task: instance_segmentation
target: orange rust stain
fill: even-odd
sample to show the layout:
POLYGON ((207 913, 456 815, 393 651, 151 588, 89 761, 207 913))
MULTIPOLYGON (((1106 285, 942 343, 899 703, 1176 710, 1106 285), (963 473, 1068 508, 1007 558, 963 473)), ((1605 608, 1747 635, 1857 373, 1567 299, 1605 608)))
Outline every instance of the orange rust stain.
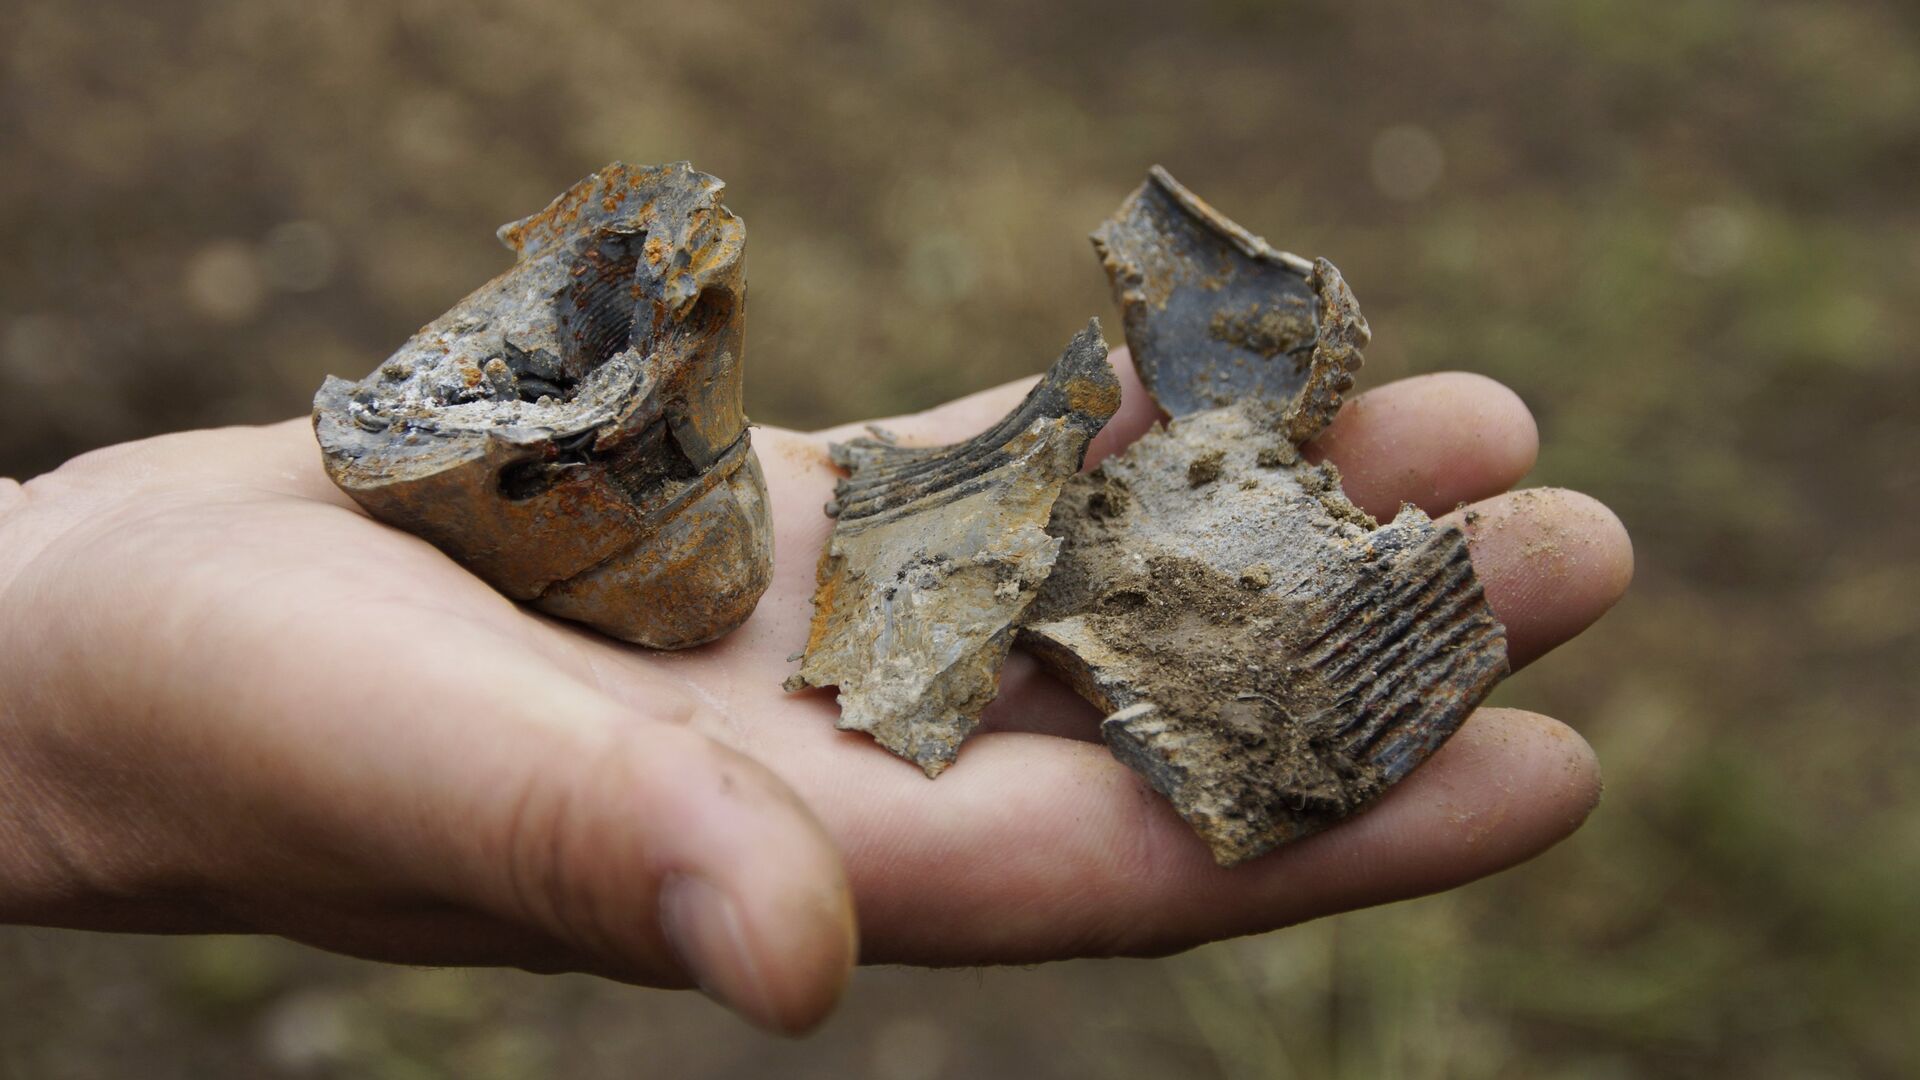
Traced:
POLYGON ((1110 416, 1117 411, 1121 401, 1121 391, 1117 381, 1095 380, 1077 377, 1068 381, 1065 387, 1067 402, 1072 409, 1097 416, 1110 416))
POLYGON ((833 469, 831 457, 825 448, 818 443, 802 439, 784 439, 776 441, 772 444, 784 459, 811 469, 833 469))
POLYGON ((805 649, 811 653, 821 648, 827 636, 836 604, 837 595, 841 582, 838 576, 831 574, 830 556, 823 551, 818 574, 818 590, 814 598, 814 612, 805 649))

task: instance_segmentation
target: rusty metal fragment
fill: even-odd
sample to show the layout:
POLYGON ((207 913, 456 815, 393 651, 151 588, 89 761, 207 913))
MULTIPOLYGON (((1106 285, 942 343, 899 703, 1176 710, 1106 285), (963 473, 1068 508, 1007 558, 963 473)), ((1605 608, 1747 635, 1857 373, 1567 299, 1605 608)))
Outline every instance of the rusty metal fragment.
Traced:
POLYGON ((622 639, 658 648, 688 647, 716 638, 745 620, 770 581, 772 552, 765 487, 742 407, 745 225, 719 202, 722 182, 682 162, 653 168, 612 164, 570 189, 539 214, 500 229, 501 240, 519 254, 515 265, 421 330, 377 370, 357 383, 330 377, 315 398, 314 423, 329 476, 373 517, 430 541, 508 596, 622 639))
POLYGON ((962 443, 936 448, 902 448, 886 438, 865 438, 833 447, 834 460, 852 472, 838 484, 829 511, 837 520, 819 566, 815 611, 802 666, 786 688, 838 686, 841 729, 868 732, 882 745, 936 776, 947 767, 991 700, 1018 621, 1053 565, 1060 543, 1044 529, 1062 486, 1080 467, 1089 441, 1119 406, 1120 391, 1096 320, 1081 333, 1020 405, 990 429, 962 443))
POLYGON ((1127 337, 1145 384, 1173 419, 1098 468, 1067 483, 1048 528, 1064 544, 1022 627, 1021 642, 1108 715, 1101 732, 1114 753, 1164 793, 1225 866, 1238 863, 1352 815, 1429 757, 1508 670, 1504 631, 1485 603, 1460 530, 1436 525, 1412 505, 1383 527, 1345 498, 1335 468, 1306 461, 1299 448, 1335 416, 1369 335, 1351 293, 1331 264, 1279 253, 1220 216, 1158 169, 1095 237, 1126 315, 1127 337))

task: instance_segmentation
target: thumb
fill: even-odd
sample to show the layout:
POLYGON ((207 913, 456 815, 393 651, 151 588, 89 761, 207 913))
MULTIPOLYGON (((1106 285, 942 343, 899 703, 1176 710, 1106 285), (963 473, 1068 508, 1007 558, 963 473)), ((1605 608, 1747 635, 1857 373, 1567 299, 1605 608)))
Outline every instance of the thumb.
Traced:
POLYGON ((650 719, 639 720, 598 693, 575 687, 556 701, 550 679, 542 696, 542 709, 564 708, 588 722, 540 726, 539 738, 499 752, 478 774, 501 770, 506 782, 492 794, 449 792, 447 832, 466 839, 453 847, 454 867, 482 908, 526 922, 609 968, 606 973, 643 982, 689 981, 759 1026, 790 1034, 810 1029, 824 1018, 840 995, 858 950, 850 894, 837 850, 810 811, 770 770, 698 732, 694 711, 673 702, 649 707, 650 719))
POLYGON ((850 893, 837 849, 813 814, 765 767, 701 734, 701 709, 663 685, 640 715, 547 663, 491 652, 485 681, 422 677, 421 666, 463 652, 469 665, 478 651, 443 648, 430 656, 413 656, 408 679, 382 678, 380 703, 342 702, 327 715, 405 717, 372 742, 344 731, 289 755, 318 802, 348 815, 327 831, 386 847, 376 858, 400 873, 408 890, 435 894, 560 943, 559 958, 509 948, 511 961, 539 970, 581 969, 647 985, 694 985, 762 1028, 794 1034, 819 1024, 838 999, 858 951, 850 893), (435 686, 432 702, 399 703, 406 686, 435 686), (380 747, 376 754, 351 749, 353 743, 380 747))

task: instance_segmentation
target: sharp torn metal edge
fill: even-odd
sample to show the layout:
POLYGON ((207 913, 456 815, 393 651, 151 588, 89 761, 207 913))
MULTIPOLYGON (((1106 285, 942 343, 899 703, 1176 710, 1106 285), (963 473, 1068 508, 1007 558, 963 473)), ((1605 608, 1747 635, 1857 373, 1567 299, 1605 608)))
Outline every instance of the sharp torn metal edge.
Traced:
POLYGON ((1306 443, 1339 412, 1342 394, 1351 388, 1371 333, 1353 296, 1333 264, 1280 251, 1225 217, 1155 165, 1149 177, 1091 237, 1123 310, 1124 334, 1144 384, 1164 411, 1174 418, 1250 400, 1286 404, 1280 425, 1289 442, 1306 443))
POLYGON ((772 537, 764 482, 742 408, 745 227, 719 200, 722 182, 682 162, 653 168, 611 164, 569 190, 539 214, 500 229, 501 241, 518 253, 517 264, 421 330, 375 372, 356 383, 329 377, 315 399, 314 422, 328 476, 374 517, 430 541, 510 597, 629 641, 660 648, 683 648, 716 638, 744 621, 771 580, 772 537))
POLYGON ((1334 467, 1306 462, 1299 447, 1333 419, 1370 335, 1350 292, 1331 263, 1280 253, 1217 213, 1156 167, 1148 180, 1094 236, 1125 314, 1126 335, 1144 382, 1173 420, 1065 487, 1047 530, 1064 545, 1023 625, 1020 641, 1107 715, 1101 730, 1112 751, 1168 798, 1224 866, 1239 863, 1352 815, 1413 770, 1443 743, 1508 670, 1504 631, 1486 604, 1459 529, 1437 526, 1412 505, 1383 527, 1344 498, 1334 467))
POLYGON ((1018 621, 1052 568, 1061 542, 1044 531, 1060 489, 1080 468, 1088 443, 1120 405, 1120 391, 1096 319, 1077 337, 1024 401, 992 428, 962 443, 937 448, 907 448, 876 437, 833 447, 834 461, 849 470, 827 511, 837 519, 819 566, 815 611, 801 669, 787 681, 787 689, 837 686, 841 729, 869 732, 885 748, 920 765, 930 778, 945 770, 993 697, 1018 621))

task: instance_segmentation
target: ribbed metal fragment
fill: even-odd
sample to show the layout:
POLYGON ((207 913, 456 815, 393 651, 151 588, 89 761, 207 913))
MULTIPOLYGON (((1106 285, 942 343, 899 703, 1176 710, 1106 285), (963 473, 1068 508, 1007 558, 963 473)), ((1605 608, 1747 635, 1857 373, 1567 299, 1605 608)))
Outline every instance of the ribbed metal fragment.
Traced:
POLYGON ((850 471, 827 510, 838 518, 821 560, 814 618, 800 671, 787 681, 788 688, 836 686, 841 707, 840 728, 869 732, 882 745, 936 775, 947 767, 997 691, 998 673, 1013 639, 1013 628, 1053 564, 1059 543, 1043 529, 1062 485, 1078 471, 1088 443, 1119 405, 1120 392, 1095 320, 1081 333, 1019 406, 983 433, 957 445, 926 448, 903 447, 886 438, 863 438, 832 448, 835 461, 850 471))
POLYGON ((1224 865, 1242 861, 1355 814, 1433 754, 1507 671, 1504 631, 1485 603, 1463 535, 1409 506, 1383 527, 1347 500, 1334 467, 1309 463, 1301 447, 1335 418, 1369 335, 1355 298, 1330 263, 1277 253, 1157 170, 1095 237, 1126 315, 1127 338, 1145 383, 1174 418, 1095 470, 1067 484, 1048 529, 1064 543, 1047 583, 1027 615, 1021 642, 1108 715, 1101 732, 1114 753, 1166 795, 1224 865))

